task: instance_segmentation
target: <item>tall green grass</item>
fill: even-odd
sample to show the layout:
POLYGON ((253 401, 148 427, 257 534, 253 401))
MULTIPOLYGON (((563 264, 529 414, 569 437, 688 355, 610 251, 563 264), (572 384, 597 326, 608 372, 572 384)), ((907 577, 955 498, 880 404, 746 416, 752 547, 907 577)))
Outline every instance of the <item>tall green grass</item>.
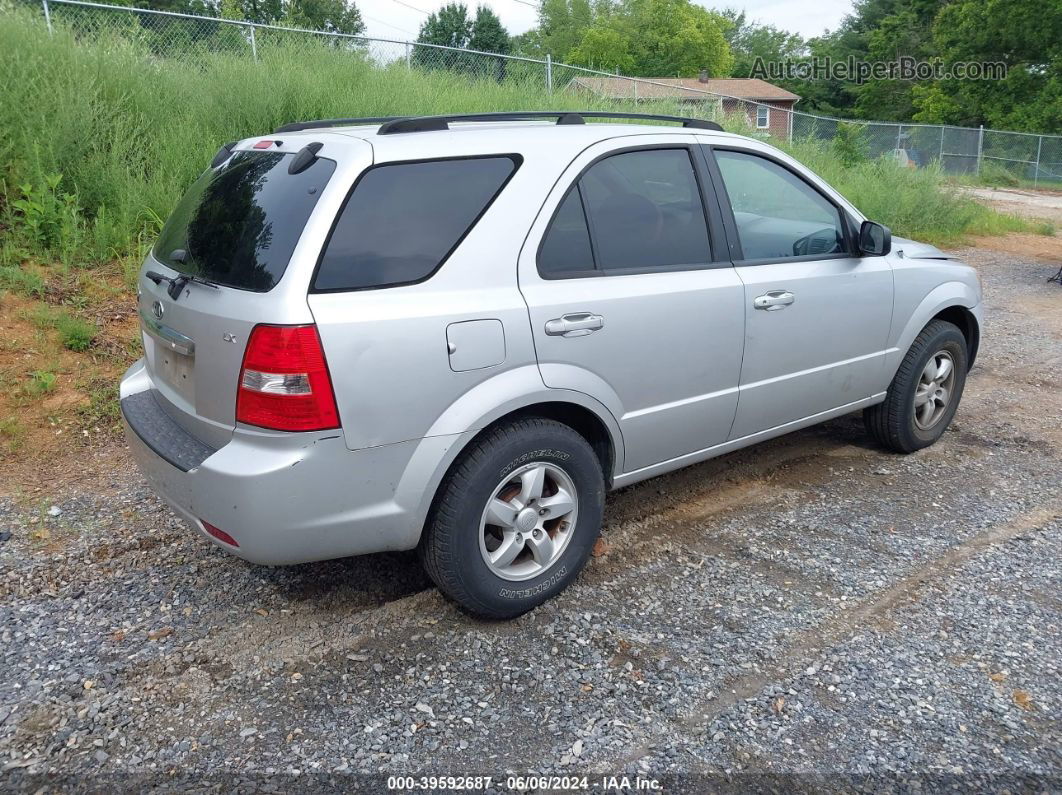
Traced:
POLYGON ((936 163, 917 169, 902 168, 887 158, 867 159, 845 166, 829 144, 813 141, 797 141, 782 147, 836 188, 869 218, 887 225, 897 235, 941 245, 960 243, 968 235, 998 235, 1022 231, 1052 234, 1053 230, 1046 224, 1032 224, 1016 216, 999 213, 973 200, 956 194, 949 180, 936 163))
MULTIPOLYGON (((81 264, 137 256, 154 235, 182 192, 201 172, 221 143, 269 131, 283 123, 299 119, 522 109, 585 107, 588 100, 559 90, 551 96, 531 80, 474 80, 448 71, 411 71, 401 62, 382 69, 351 52, 329 47, 262 46, 258 63, 243 54, 205 53, 181 59, 159 58, 142 46, 114 36, 80 41, 58 26, 51 36, 36 16, 18 10, 4 12, 0 32, 0 191, 0 266, 31 259, 81 264)), ((1021 224, 949 194, 936 170, 903 171, 885 163, 862 163, 846 168, 827 147, 797 146, 792 150, 870 215, 903 234, 948 244, 971 232, 1003 231, 1021 224)), ((678 109, 638 107, 659 112, 678 109)))

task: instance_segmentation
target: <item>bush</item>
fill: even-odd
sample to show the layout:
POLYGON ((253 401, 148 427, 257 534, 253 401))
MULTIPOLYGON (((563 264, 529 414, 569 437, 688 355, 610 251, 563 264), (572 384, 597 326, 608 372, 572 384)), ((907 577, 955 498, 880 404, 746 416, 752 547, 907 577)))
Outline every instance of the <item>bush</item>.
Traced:
POLYGON ((833 151, 842 166, 851 167, 861 164, 868 159, 869 145, 865 135, 865 125, 849 122, 839 122, 832 144, 833 151))

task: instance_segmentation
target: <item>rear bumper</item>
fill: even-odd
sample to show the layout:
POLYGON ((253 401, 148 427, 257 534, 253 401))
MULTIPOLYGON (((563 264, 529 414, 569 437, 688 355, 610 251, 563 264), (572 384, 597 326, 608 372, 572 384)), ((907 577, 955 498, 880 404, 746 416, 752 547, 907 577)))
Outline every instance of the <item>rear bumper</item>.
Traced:
POLYGON ((414 463, 426 439, 355 451, 348 451, 340 431, 300 434, 273 434, 237 427, 230 442, 212 451, 177 425, 154 400, 151 381, 141 361, 129 369, 122 381, 122 412, 127 440, 136 463, 154 490, 187 522, 216 546, 256 564, 281 565, 416 547, 424 520, 420 498, 432 479, 426 467, 414 463), (204 520, 233 537, 239 546, 235 548, 210 536, 203 527, 204 520))

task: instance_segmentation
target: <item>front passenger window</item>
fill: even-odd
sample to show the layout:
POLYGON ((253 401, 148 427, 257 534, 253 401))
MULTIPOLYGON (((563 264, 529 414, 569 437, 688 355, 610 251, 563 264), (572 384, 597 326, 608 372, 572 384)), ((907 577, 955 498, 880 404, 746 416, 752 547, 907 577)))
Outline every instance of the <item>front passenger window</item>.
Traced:
POLYGON ((715 150, 715 155, 734 214, 744 260, 776 259, 804 256, 837 254, 845 251, 844 227, 838 209, 816 190, 787 169, 767 159, 752 154, 715 150))

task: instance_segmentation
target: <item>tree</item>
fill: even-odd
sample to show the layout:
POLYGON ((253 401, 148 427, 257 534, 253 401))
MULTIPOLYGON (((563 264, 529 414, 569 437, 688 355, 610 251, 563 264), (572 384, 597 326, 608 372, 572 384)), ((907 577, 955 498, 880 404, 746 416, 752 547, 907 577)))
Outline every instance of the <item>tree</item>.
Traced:
MULTIPOLYGON (((687 0, 620 0, 614 5, 600 3, 594 11, 591 24, 583 26, 576 25, 550 35, 543 30, 543 45, 573 41, 567 50, 552 50, 554 58, 599 69, 619 69, 641 77, 693 76, 706 69, 710 75, 728 75, 732 64, 730 49, 724 37, 721 17, 687 0), (576 40, 571 37, 574 29, 581 30, 576 40)), ((572 18, 576 0, 543 0, 543 17, 550 15, 548 24, 553 25, 566 16, 572 18)))
POLYGON ((734 77, 746 78, 750 76, 758 58, 768 63, 788 60, 795 61, 806 53, 806 45, 801 36, 773 26, 747 21, 745 11, 738 12, 732 9, 727 9, 719 13, 724 27, 723 32, 734 58, 734 62, 730 75, 734 77))
MULTIPOLYGON (((467 46, 472 33, 473 22, 469 19, 467 6, 463 3, 451 2, 430 14, 427 20, 422 24, 417 41, 421 43, 457 48, 463 48, 467 46)), ((428 48, 417 48, 423 50, 428 48)))
POLYGON ((954 0, 939 10, 932 27, 932 40, 944 63, 995 63, 1007 66, 1006 78, 997 80, 952 79, 916 86, 913 93, 914 119, 928 122, 986 126, 1027 131, 1056 132, 1062 127, 1062 6, 1057 2, 1044 3, 1038 0, 954 0))
POLYGON ((703 70, 712 76, 725 76, 730 74, 733 58, 722 31, 723 27, 719 16, 687 0, 624 0, 624 7, 628 8, 629 32, 638 76, 694 76, 703 70))
POLYGON ((589 0, 542 0, 539 10, 539 25, 533 35, 526 33, 522 39, 522 43, 529 46, 522 47, 522 52, 540 57, 550 53, 555 59, 564 61, 569 60, 567 56, 581 41, 585 32, 595 21, 595 13, 589 0))
POLYGON ((226 12, 231 16, 238 15, 249 21, 264 24, 280 24, 294 27, 355 35, 363 34, 365 26, 358 8, 354 3, 343 0, 238 0, 234 5, 223 1, 226 12))
POLYGON ((498 16, 488 7, 480 5, 477 9, 475 18, 472 24, 470 37, 467 45, 469 49, 506 54, 511 51, 511 38, 498 16))
POLYGON ((286 18, 294 23, 295 27, 357 35, 362 33, 365 26, 357 7, 342 0, 290 0, 287 6, 286 18))
MULTIPOLYGON (((511 38, 495 13, 485 6, 478 6, 474 20, 470 19, 467 6, 462 3, 451 2, 430 15, 421 27, 417 42, 458 49, 470 49, 485 52, 508 53, 511 49, 511 38)), ((504 79, 506 71, 504 59, 490 59, 470 53, 458 53, 427 47, 416 47, 414 53, 414 62, 423 68, 444 68, 472 75, 488 77, 500 81, 504 79)))
POLYGON ((566 60, 573 64, 586 66, 603 71, 616 71, 626 74, 635 72, 635 60, 631 52, 631 43, 625 35, 616 29, 604 27, 594 27, 586 30, 580 43, 568 53, 566 60))

